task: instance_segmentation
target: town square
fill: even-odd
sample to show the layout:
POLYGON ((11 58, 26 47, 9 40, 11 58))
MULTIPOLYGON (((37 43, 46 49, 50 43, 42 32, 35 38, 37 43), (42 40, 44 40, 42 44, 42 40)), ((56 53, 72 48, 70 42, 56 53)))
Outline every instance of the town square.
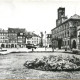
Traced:
POLYGON ((80 5, 78 0, 67 0, 69 1, 61 0, 19 0, 0 0, 0 79, 57 79, 80 79, 80 13, 79 8, 80 10, 80 5))

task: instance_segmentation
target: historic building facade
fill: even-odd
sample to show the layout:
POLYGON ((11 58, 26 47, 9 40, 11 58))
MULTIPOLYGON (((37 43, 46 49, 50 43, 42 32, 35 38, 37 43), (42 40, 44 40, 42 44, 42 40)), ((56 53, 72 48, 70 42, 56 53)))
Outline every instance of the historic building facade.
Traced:
POLYGON ((0 29, 0 49, 1 47, 4 48, 13 48, 26 47, 26 44, 28 44, 31 43, 29 44, 39 45, 41 40, 41 37, 40 36, 36 34, 31 32, 27 32, 24 28, 8 28, 8 30, 0 29))
POLYGON ((77 29, 77 49, 80 49, 80 26, 78 26, 77 29))
POLYGON ((68 19, 65 15, 65 8, 60 7, 58 10, 58 19, 56 21, 56 27, 55 28, 51 30, 52 36, 52 42, 55 47, 57 47, 61 45, 61 48, 66 48, 64 47, 71 48, 77 48, 77 28, 80 24, 80 16, 76 14, 75 14, 68 19))
POLYGON ((51 41, 51 37, 52 35, 51 34, 47 34, 47 47, 51 47, 52 46, 51 41))
POLYGON ((29 32, 29 34, 27 38, 26 39, 26 44, 33 44, 38 46, 40 43, 41 39, 39 35, 37 35, 34 33, 29 32))
POLYGON ((17 47, 17 35, 16 31, 12 28, 8 28, 8 36, 9 44, 8 42, 9 48, 11 48, 17 47))
POLYGON ((8 47, 8 41, 9 43, 8 38, 8 30, 0 29, 0 47, 4 47, 2 48, 7 47, 8 47))
POLYGON ((25 29, 15 28, 8 28, 8 34, 9 44, 11 48, 15 48, 13 47, 17 48, 15 47, 21 47, 25 46, 26 40, 25 33, 25 29))
MULTIPOLYGON (((17 45, 19 45, 21 47, 25 47, 26 45, 25 46, 26 42, 26 37, 24 32, 19 32, 17 35, 17 45)), ((23 31, 24 31, 24 30, 23 29, 23 31)))

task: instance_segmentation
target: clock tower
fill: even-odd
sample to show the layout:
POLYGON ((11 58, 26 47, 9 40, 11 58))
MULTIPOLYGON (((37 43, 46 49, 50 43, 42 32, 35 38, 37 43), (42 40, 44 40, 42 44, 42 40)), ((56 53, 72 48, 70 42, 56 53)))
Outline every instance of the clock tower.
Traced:
POLYGON ((62 19, 60 18, 65 17, 65 8, 60 7, 58 10, 58 19, 62 19))
POLYGON ((67 18, 65 15, 65 8, 61 7, 59 7, 57 11, 58 15, 58 19, 56 21, 56 27, 57 27, 62 23, 66 20, 64 19, 68 19, 67 18))

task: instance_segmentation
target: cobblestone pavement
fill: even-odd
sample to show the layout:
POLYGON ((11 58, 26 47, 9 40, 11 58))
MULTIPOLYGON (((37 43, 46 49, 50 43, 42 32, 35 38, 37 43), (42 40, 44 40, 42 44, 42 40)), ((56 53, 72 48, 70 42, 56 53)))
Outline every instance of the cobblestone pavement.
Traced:
POLYGON ((58 71, 54 72, 50 71, 43 71, 31 69, 28 69, 22 65, 24 64, 26 60, 34 60, 36 58, 40 58, 44 56, 53 55, 60 55, 60 54, 65 57, 65 56, 69 56, 67 55, 71 56, 74 55, 80 58, 80 55, 70 54, 58 52, 58 54, 56 50, 55 52, 45 53, 47 52, 43 53, 13 53, 5 55, 0 55, 0 79, 77 79, 75 78, 80 79, 80 71, 67 72, 63 71, 58 71))

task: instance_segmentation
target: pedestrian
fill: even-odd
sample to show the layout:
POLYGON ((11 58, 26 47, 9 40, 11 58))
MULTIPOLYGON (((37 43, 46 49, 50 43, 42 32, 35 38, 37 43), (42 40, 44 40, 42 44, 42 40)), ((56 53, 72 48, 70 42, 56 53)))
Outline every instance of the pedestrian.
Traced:
POLYGON ((54 53, 54 46, 52 44, 52 50, 54 53))
POLYGON ((32 53, 34 51, 33 47, 32 49, 32 53))

